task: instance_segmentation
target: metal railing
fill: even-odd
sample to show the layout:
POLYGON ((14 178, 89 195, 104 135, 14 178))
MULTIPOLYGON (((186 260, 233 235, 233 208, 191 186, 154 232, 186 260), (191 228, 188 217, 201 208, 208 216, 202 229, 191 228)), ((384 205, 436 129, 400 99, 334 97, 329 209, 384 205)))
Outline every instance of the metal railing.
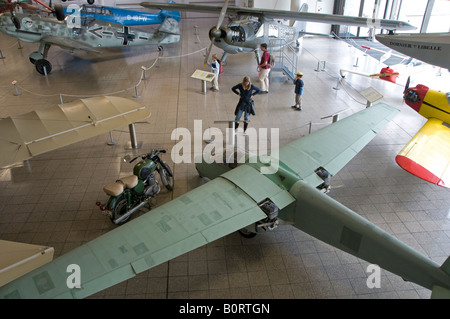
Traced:
POLYGON ((274 39, 270 42, 272 49, 271 53, 275 60, 275 64, 272 68, 272 71, 278 71, 282 72, 292 80, 296 79, 295 78, 295 74, 297 71, 298 58, 297 53, 296 42, 294 41, 288 43, 283 39, 274 39))

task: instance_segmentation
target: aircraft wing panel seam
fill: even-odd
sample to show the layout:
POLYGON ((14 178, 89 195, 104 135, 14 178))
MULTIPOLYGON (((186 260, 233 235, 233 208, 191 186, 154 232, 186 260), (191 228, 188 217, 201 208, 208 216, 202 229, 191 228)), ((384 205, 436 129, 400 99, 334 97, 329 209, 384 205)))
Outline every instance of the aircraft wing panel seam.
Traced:
POLYGON ((302 178, 307 178, 313 174, 317 168, 323 167, 333 175, 334 175, 354 157, 362 148, 366 146, 387 123, 398 114, 399 110, 384 103, 379 103, 364 110, 349 116, 315 132, 292 142, 281 147, 279 159, 288 166, 302 178))
MULTIPOLYGON (((283 193, 288 193, 286 190, 281 188, 268 178, 259 172, 258 172, 256 168, 250 165, 243 165, 241 170, 245 168, 246 172, 240 172, 239 176, 233 175, 233 170, 219 176, 221 178, 231 183, 250 198, 257 204, 266 199, 267 198, 274 199, 279 195, 283 193), (263 193, 258 189, 254 187, 249 183, 244 182, 240 183, 240 179, 245 179, 243 176, 246 174, 249 174, 251 179, 257 182, 259 188, 264 189, 263 193)), ((246 179, 248 181, 248 175, 246 179)))

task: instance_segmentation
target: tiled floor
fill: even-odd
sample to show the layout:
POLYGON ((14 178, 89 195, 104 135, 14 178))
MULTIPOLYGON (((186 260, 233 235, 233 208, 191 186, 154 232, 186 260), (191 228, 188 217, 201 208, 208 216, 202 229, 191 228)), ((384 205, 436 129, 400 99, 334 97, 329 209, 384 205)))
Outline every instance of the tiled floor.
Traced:
MULTIPOLYGON (((401 96, 407 73, 414 74, 412 84, 422 83, 445 91, 449 76, 447 71, 436 77, 437 69, 397 68, 402 73, 398 85, 350 74, 336 91, 340 67, 375 74, 382 65, 345 43, 336 40, 319 37, 303 39, 303 49, 298 54, 299 68, 304 74, 305 87, 303 112, 290 109, 294 101, 293 86, 281 73, 272 72, 270 94, 255 97, 257 115, 250 120, 254 128, 275 127, 280 128, 280 144, 284 144, 308 133, 310 121, 313 131, 331 122, 321 118, 345 109, 343 117, 365 108, 365 101, 357 92, 372 86, 384 95, 383 101, 401 109, 401 113, 332 180, 332 189, 329 195, 438 263, 442 263, 450 253, 450 190, 434 186, 410 175, 397 166, 394 160, 395 155, 426 121, 402 103, 401 96), (326 61, 326 71, 315 71, 318 61, 326 61), (358 56, 358 68, 353 67, 358 56)), ((155 148, 171 149, 177 142, 170 139, 174 128, 186 127, 192 131, 194 120, 202 119, 203 129, 214 126, 225 128, 212 122, 232 118, 237 99, 230 89, 248 74, 258 86, 254 54, 230 55, 219 82, 221 91, 202 94, 200 82, 190 77, 197 68, 202 68, 204 50, 197 51, 208 46, 207 32, 216 19, 188 19, 181 22, 182 39, 179 44, 165 46, 163 56, 151 69, 145 72, 145 80, 138 85, 142 66, 151 67, 158 55, 155 46, 107 50, 101 55, 78 53, 71 54, 56 47, 50 48, 49 59, 53 65, 53 72, 47 77, 40 76, 28 61, 28 54, 36 49, 38 45, 23 43, 18 50, 16 40, 0 33, 0 49, 5 58, 0 61, 0 117, 11 116, 85 96, 110 94, 121 91, 120 96, 135 99, 148 107, 153 114, 147 121, 136 124, 138 141, 142 143, 139 153, 155 148), (17 81, 20 96, 14 96, 13 80, 17 81), (194 26, 198 27, 198 38, 194 26)), ((93 298, 429 298, 430 291, 383 270, 381 288, 369 289, 366 285, 368 263, 340 251, 290 226, 282 226, 274 231, 247 240, 234 233, 140 274, 134 278, 96 294, 93 298)), ((0 239, 53 246, 57 256, 107 232, 115 227, 95 206, 95 201, 107 199, 102 190, 103 185, 131 172, 133 165, 121 162, 121 156, 131 153, 128 131, 126 127, 112 132, 116 145, 106 145, 111 137, 107 134, 38 156, 24 163, 0 170, 0 239)), ((163 190, 155 200, 154 205, 160 205, 204 183, 197 175, 193 164, 173 164, 167 154, 164 158, 171 164, 175 175, 175 188, 173 192, 163 190)))

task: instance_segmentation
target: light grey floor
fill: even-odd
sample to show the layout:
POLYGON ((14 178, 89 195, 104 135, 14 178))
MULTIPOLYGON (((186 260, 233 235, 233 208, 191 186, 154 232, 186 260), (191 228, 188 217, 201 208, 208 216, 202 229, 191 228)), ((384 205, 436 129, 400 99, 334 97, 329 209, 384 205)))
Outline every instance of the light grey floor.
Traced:
MULTIPOLYGON (((298 112, 290 108, 294 101, 293 86, 281 73, 272 72, 270 94, 255 97, 257 115, 251 118, 251 126, 257 128, 279 128, 281 145, 307 134, 312 121, 312 131, 330 123, 330 119, 320 119, 344 109, 343 117, 365 108, 365 100, 357 93, 371 86, 384 95, 382 101, 398 107, 402 112, 332 180, 332 189, 329 195, 438 263, 442 264, 450 252, 450 190, 432 185, 410 175, 396 165, 394 157, 424 123, 424 119, 402 103, 402 90, 408 74, 413 74, 412 84, 422 83, 445 91, 449 76, 445 70, 440 77, 434 76, 439 69, 397 67, 402 74, 398 85, 351 74, 337 87, 339 68, 352 69, 360 72, 377 73, 383 65, 343 42, 319 37, 303 39, 303 49, 298 52, 299 70, 305 74, 304 111, 298 112), (315 71, 318 61, 326 61, 325 71, 315 71)), ((146 152, 154 148, 172 149, 176 142, 171 139, 172 130, 183 127, 193 130, 194 119, 202 120, 203 130, 213 126, 226 129, 213 121, 232 118, 237 99, 230 89, 247 75, 258 85, 254 53, 230 55, 219 81, 220 91, 202 94, 200 82, 190 77, 197 68, 202 69, 204 48, 210 44, 206 32, 216 23, 215 19, 192 19, 181 22, 182 39, 179 44, 165 46, 162 58, 152 67, 158 55, 155 46, 107 50, 103 54, 71 53, 52 46, 49 55, 54 70, 47 78, 38 74, 28 60, 29 53, 37 49, 37 44, 21 43, 22 49, 18 49, 16 40, 0 33, 0 49, 5 58, 0 61, 0 117, 12 116, 85 96, 115 94, 137 100, 149 108, 152 114, 148 121, 136 124, 138 140, 142 143, 137 153, 146 152), (139 83, 141 66, 150 67, 145 73, 145 80, 139 83), (13 80, 17 81, 20 96, 14 96, 13 80), (198 37, 194 32, 198 26, 198 37)), ((290 226, 282 226, 272 232, 245 239, 234 233, 143 273, 134 278, 96 294, 92 298, 410 298, 429 298, 431 292, 386 271, 382 272, 381 289, 369 289, 366 284, 368 264, 321 242, 290 226)), ((95 206, 95 201, 106 201, 102 186, 132 172, 133 165, 121 162, 121 157, 131 153, 128 130, 125 126, 112 132, 116 146, 106 145, 111 136, 106 134, 38 156, 28 161, 0 170, 0 239, 53 246, 57 256, 107 232, 115 227, 95 206)), ((193 164, 173 164, 169 156, 165 155, 175 174, 175 188, 173 192, 163 190, 153 203, 160 205, 204 183, 197 175, 193 164)))

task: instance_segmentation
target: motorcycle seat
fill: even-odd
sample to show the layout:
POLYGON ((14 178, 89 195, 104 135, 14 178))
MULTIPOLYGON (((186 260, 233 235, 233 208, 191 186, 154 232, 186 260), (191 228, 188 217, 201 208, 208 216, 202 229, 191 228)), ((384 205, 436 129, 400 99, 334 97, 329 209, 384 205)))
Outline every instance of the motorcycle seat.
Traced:
POLYGON ((105 185, 103 189, 106 194, 110 196, 117 196, 121 194, 124 190, 124 188, 126 188, 130 189, 135 187, 138 183, 138 177, 135 175, 129 175, 131 176, 124 177, 114 183, 109 184, 105 185))
POLYGON ((138 183, 138 177, 135 175, 129 175, 131 176, 124 177, 119 180, 122 181, 124 185, 124 187, 130 189, 135 187, 138 183))
POLYGON ((108 195, 111 196, 117 196, 121 194, 123 192, 124 188, 124 184, 120 182, 116 182, 114 183, 108 184, 103 187, 104 192, 108 195))

